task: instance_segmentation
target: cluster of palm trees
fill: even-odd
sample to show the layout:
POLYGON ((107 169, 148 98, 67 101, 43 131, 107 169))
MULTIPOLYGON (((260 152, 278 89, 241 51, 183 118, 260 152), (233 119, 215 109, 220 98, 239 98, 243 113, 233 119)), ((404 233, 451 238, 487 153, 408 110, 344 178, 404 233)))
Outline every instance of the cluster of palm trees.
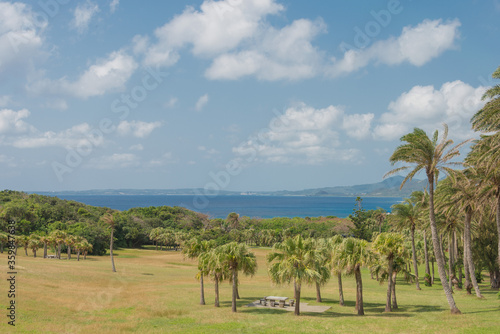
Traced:
POLYGON ((160 246, 160 250, 163 250, 163 247, 167 248, 172 248, 175 250, 182 246, 183 242, 189 239, 189 234, 185 232, 181 231, 176 231, 172 229, 166 228, 158 227, 152 229, 149 235, 149 239, 154 242, 156 250, 158 250, 158 245, 160 246))
MULTIPOLYGON (((464 266, 466 273, 466 280, 471 279, 478 297, 482 297, 474 277, 474 265, 470 248, 471 240, 471 222, 475 214, 479 220, 486 217, 481 213, 486 211, 495 212, 498 235, 498 249, 500 254, 500 138, 500 85, 496 85, 484 94, 483 99, 491 99, 472 118, 472 128, 483 133, 480 139, 475 141, 464 163, 451 162, 452 159, 460 154, 459 148, 469 141, 463 142, 453 147, 453 141, 447 138, 448 130, 447 125, 440 140, 438 130, 430 139, 423 130, 415 128, 413 132, 401 137, 402 144, 396 149, 390 158, 392 164, 403 162, 408 164, 390 171, 387 175, 391 175, 405 170, 411 170, 402 183, 401 188, 406 181, 412 179, 419 171, 424 171, 428 181, 428 205, 429 223, 436 261, 441 282, 452 313, 461 314, 453 298, 451 287, 446 276, 444 253, 441 248, 440 235, 438 230, 436 213, 440 211, 444 215, 447 222, 452 223, 459 220, 463 220, 464 266), (439 206, 435 205, 435 189, 440 171, 448 175, 448 180, 442 181, 437 188, 439 206), (464 165, 465 169, 457 170, 449 168, 456 164, 464 165)), ((500 66, 493 74, 493 78, 500 79, 500 66)), ((498 261, 500 265, 500 255, 498 261)))
POLYGON ((220 307, 219 294, 219 284, 224 281, 228 280, 232 285, 232 311, 236 313, 236 299, 240 299, 238 288, 238 276, 241 271, 245 275, 255 275, 257 268, 257 263, 255 255, 249 251, 247 246, 243 243, 233 242, 219 246, 213 241, 201 240, 198 238, 192 238, 184 243, 182 251, 185 256, 192 259, 198 258, 198 271, 197 278, 199 278, 201 287, 200 298, 200 304, 205 306, 204 291, 204 285, 203 276, 209 276, 215 283, 215 306, 220 307))
MULTIPOLYGON (((67 251, 67 259, 71 259, 72 250, 77 255, 77 259, 79 262, 81 254, 86 259, 87 254, 92 251, 92 245, 84 237, 72 235, 60 230, 55 230, 47 235, 39 235, 34 233, 29 235, 19 235, 14 237, 14 243, 15 253, 17 253, 17 249, 20 247, 24 248, 26 257, 28 254, 28 249, 32 250, 33 257, 37 258, 37 252, 39 249, 43 249, 43 257, 48 258, 48 248, 52 247, 54 250, 56 258, 61 259, 61 249, 63 245, 66 245, 67 251)), ((0 251, 2 252, 9 239, 7 233, 0 232, 0 251)))

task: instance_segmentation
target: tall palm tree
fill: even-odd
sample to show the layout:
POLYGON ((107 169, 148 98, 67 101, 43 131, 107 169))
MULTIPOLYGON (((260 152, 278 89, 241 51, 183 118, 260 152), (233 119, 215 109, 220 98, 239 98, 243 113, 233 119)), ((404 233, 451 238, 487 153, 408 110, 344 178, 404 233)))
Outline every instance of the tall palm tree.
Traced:
POLYGON ((220 251, 223 255, 224 267, 225 265, 231 274, 232 290, 232 313, 237 311, 236 301, 237 295, 237 287, 238 279, 237 273, 240 271, 247 275, 255 275, 257 268, 256 256, 248 250, 247 246, 243 243, 231 242, 220 247, 220 251))
MULTIPOLYGON (((210 241, 202 240, 198 238, 192 238, 185 243, 183 247, 182 252, 187 258, 193 259, 198 258, 203 254, 209 251, 215 247, 215 241, 211 240, 210 241)), ((203 282, 204 275, 203 271, 200 265, 200 260, 198 266, 199 271, 198 276, 200 280, 200 305, 205 305, 204 290, 204 280, 203 282)))
POLYGON ((110 238, 110 255, 112 266, 112 271, 116 273, 116 271, 113 254, 114 233, 114 230, 116 222, 114 216, 110 213, 109 213, 101 217, 102 221, 109 225, 111 233, 110 238))
POLYGON ((355 309, 358 315, 364 315, 363 295, 361 271, 361 267, 371 262, 373 257, 369 248, 368 241, 350 237, 343 240, 335 249, 332 260, 334 267, 338 268, 348 275, 354 275, 356 280, 356 304, 355 309))
POLYGON ((337 279, 339 292, 339 304, 340 306, 344 306, 343 286, 342 283, 342 268, 336 267, 334 262, 331 260, 333 260, 333 256, 337 246, 342 243, 343 239, 341 235, 336 235, 329 239, 331 253, 330 260, 332 261, 331 264, 332 271, 337 275, 337 279))
POLYGON ((418 267, 415 244, 415 231, 420 215, 420 211, 417 205, 409 199, 405 199, 404 203, 399 203, 392 206, 391 216, 392 220, 396 222, 396 226, 400 229, 404 229, 408 228, 411 234, 412 254, 412 261, 414 266, 414 270, 416 283, 416 289, 421 290, 419 283, 418 267))
POLYGON ((391 296, 393 289, 393 273, 394 259, 397 257, 402 257, 405 250, 404 245, 404 238, 401 234, 395 233, 390 233, 387 232, 379 234, 373 242, 372 246, 374 250, 384 258, 386 259, 387 263, 388 284, 386 305, 385 308, 385 312, 392 312, 391 303, 391 296))
POLYGON ((435 183, 438 179, 440 170, 446 173, 452 170, 447 166, 458 164, 449 161, 460 154, 459 149, 466 142, 463 142, 451 148, 448 147, 453 144, 453 141, 448 139, 448 128, 446 124, 444 126, 444 134, 438 143, 439 135, 437 129, 434 134, 431 140, 424 131, 416 127, 413 132, 402 137, 400 141, 407 142, 397 147, 390 158, 391 165, 393 165, 398 162, 405 162, 412 165, 397 168, 387 173, 385 176, 389 176, 408 169, 413 168, 403 181, 400 188, 402 188, 407 181, 412 179, 419 172, 424 170, 428 180, 429 198, 429 216, 432 240, 434 247, 440 280, 452 314, 462 314, 455 303, 451 290, 446 279, 446 275, 444 259, 440 251, 441 247, 436 222, 434 203, 434 189, 435 183))
POLYGON ((314 250, 314 244, 309 240, 304 240, 300 234, 295 237, 288 239, 274 245, 272 251, 267 256, 267 261, 269 265, 268 272, 273 282, 277 284, 289 284, 292 280, 294 284, 295 308, 294 313, 296 316, 300 315, 300 299, 302 283, 311 283, 316 279, 320 278, 319 273, 314 269, 313 264, 318 255, 314 250))
MULTIPOLYGON (((480 195, 478 192, 478 182, 474 175, 475 171, 470 168, 463 171, 455 171, 449 175, 450 177, 440 182, 438 189, 440 191, 444 208, 449 212, 455 210, 464 215, 464 263, 468 268, 470 279, 474 288, 478 298, 483 298, 474 274, 475 268, 472 257, 471 236, 471 224, 474 212, 478 210, 479 200, 480 195)), ((453 260, 450 257, 450 262, 453 260)))

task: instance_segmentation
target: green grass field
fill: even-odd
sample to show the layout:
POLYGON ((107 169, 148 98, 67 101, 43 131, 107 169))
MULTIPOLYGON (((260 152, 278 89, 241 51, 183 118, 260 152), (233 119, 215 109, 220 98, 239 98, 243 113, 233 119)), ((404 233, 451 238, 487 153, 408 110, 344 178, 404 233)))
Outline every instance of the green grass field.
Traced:
MULTIPOLYGON (((287 311, 243 307, 249 303, 267 295, 293 296, 292 287, 274 287, 266 273, 265 256, 269 249, 253 249, 258 259, 259 270, 253 278, 242 276, 237 314, 231 312, 231 290, 228 282, 221 285, 221 308, 213 307, 214 298, 213 283, 206 278, 205 291, 207 305, 199 306, 199 283, 195 278, 197 262, 182 259, 181 252, 127 249, 117 250, 115 261, 118 273, 112 273, 109 257, 88 257, 87 261, 62 260, 25 257, 23 249, 19 249, 16 261, 17 268, 16 295, 16 328, 7 325, 8 287, 6 283, 7 271, 7 253, 0 254, 2 281, 0 295, 0 307, 3 311, 0 333, 133 333, 221 333, 225 332, 272 333, 449 333, 500 333, 500 300, 497 296, 498 291, 490 289, 486 283, 481 285, 484 300, 480 300, 461 291, 456 291, 454 296, 463 315, 451 316, 442 288, 438 283, 429 289, 422 284, 422 291, 416 291, 415 287, 398 280, 397 289, 399 309, 389 314, 384 312, 386 287, 371 279, 367 271, 363 272, 365 316, 357 316, 354 311, 355 289, 354 278, 344 277, 344 294, 347 306, 339 307, 336 278, 322 289, 323 304, 332 307, 327 311, 319 314, 305 313, 298 317, 287 311)), ((315 306, 315 288, 304 285, 302 292, 302 301, 315 306)))

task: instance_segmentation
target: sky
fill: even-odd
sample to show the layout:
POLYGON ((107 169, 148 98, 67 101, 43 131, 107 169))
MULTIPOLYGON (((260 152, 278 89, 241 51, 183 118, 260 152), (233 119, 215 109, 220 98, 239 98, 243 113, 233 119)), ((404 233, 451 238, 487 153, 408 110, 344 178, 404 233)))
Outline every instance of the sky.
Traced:
POLYGON ((51 191, 101 189, 154 189, 201 188, 212 195, 222 190, 249 191, 289 190, 379 182, 392 167, 388 159, 400 142, 400 137, 418 127, 430 133, 448 123, 450 137, 457 142, 478 136, 470 130, 470 117, 485 104, 481 98, 486 89, 495 84, 490 75, 500 64, 500 1, 365 0, 355 1, 230 0, 212 1, 55 0, 0 2, 0 188, 28 191, 51 191))

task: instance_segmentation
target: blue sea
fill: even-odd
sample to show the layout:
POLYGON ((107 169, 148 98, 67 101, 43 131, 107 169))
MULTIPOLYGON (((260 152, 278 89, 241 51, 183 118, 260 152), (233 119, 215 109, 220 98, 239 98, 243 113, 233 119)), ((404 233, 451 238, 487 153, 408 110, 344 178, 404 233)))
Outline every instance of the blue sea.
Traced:
MULTIPOLYGON (((296 196, 218 196, 210 197, 190 195, 58 195, 62 199, 72 200, 94 206, 106 207, 122 211, 135 207, 164 206, 178 206, 206 214, 211 218, 226 218, 229 213, 235 212, 242 216, 261 218, 284 217, 304 217, 335 216, 343 218, 351 214, 354 207, 356 197, 296 196)), ((380 208, 390 211, 391 205, 401 202, 403 198, 395 197, 365 197, 362 202, 364 210, 368 210, 380 208)))

